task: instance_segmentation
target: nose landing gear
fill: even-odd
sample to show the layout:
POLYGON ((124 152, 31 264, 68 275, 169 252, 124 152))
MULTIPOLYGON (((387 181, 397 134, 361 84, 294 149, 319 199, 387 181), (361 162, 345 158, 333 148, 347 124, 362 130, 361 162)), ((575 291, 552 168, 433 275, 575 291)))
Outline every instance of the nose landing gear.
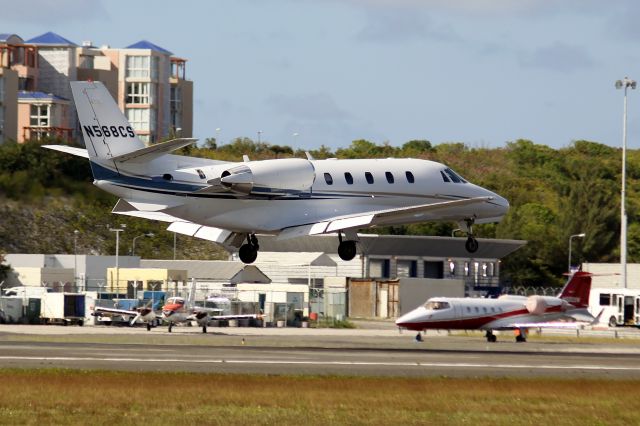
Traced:
POLYGON ((478 242, 474 236, 472 226, 473 228, 474 220, 473 218, 467 219, 462 223, 460 224, 462 229, 466 232, 467 238, 465 245, 465 249, 470 253, 474 253, 478 250, 479 246, 478 242))

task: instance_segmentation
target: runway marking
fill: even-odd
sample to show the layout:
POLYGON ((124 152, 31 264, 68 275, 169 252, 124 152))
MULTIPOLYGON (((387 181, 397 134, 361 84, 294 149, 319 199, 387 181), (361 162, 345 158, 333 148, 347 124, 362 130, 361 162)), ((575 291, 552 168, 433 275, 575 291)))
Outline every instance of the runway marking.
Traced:
POLYGON ((563 370, 600 370, 623 371, 640 371, 640 366, 631 366, 627 367, 621 366, 577 365, 542 365, 508 364, 473 363, 419 362, 378 362, 356 361, 307 361, 285 360, 248 360, 226 359, 193 360, 182 358, 149 358, 145 359, 139 358, 101 358, 79 357, 52 357, 16 356, 0 356, 0 360, 10 360, 23 361, 27 360, 36 361, 88 361, 121 362, 160 363, 185 363, 208 364, 246 364, 269 365, 316 365, 339 366, 371 366, 402 367, 418 367, 483 368, 522 369, 563 370))

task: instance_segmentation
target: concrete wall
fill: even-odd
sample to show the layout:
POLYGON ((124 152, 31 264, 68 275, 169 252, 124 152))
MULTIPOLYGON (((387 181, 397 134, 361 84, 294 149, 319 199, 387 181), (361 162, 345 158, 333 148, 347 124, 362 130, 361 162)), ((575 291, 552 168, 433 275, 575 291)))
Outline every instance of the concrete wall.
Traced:
POLYGON ((464 297, 464 284, 463 280, 455 279, 437 279, 415 278, 401 278, 399 288, 399 315, 402 315, 425 303, 430 297, 464 297))
POLYGON ((0 99, 0 107, 2 111, 0 118, 0 143, 10 139, 17 140, 17 131, 18 117, 17 104, 18 82, 18 73, 12 70, 5 68, 0 68, 0 84, 4 85, 0 89, 1 98, 0 99))

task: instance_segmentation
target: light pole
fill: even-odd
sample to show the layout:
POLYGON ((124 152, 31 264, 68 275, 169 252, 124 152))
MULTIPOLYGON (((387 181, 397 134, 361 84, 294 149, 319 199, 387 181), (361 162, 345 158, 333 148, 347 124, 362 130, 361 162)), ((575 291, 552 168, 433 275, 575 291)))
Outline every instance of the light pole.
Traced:
POLYGON ((155 234, 150 232, 148 233, 142 234, 137 236, 133 238, 132 243, 131 255, 134 256, 135 256, 135 251, 136 239, 137 239, 141 237, 153 237, 154 235, 155 234))
POLYGON ((74 284, 76 288, 76 291, 78 291, 77 286, 78 282, 77 275, 77 239, 79 232, 79 230, 74 230, 74 284))
POLYGON ((177 233, 174 232, 173 245, 173 260, 176 260, 176 256, 177 238, 177 233))
POLYGON ((215 129, 216 133, 216 145, 220 145, 221 143, 220 138, 219 140, 221 128, 220 129, 219 127, 215 129))
POLYGON ((258 143, 261 143, 261 135, 263 132, 264 131, 260 130, 257 132, 258 138, 258 143))
POLYGON ((294 132, 292 135, 293 139, 293 148, 295 149, 297 146, 297 139, 299 135, 299 133, 298 132, 294 132))
MULTIPOLYGON (((121 228, 110 228, 109 231, 117 233, 116 234, 116 249, 115 258, 116 280, 116 285, 119 290, 119 236, 120 232, 123 232, 126 227, 126 225, 125 224, 121 224, 121 228)), ((112 285, 111 291, 113 294, 113 283, 112 285)))
POLYGON ((569 239, 569 246, 568 265, 568 271, 570 275, 571 273, 571 264, 572 244, 572 239, 575 238, 583 238, 587 235, 585 233, 581 233, 579 234, 575 234, 570 236, 569 239))
POLYGON ((635 81, 626 77, 622 80, 617 80, 615 84, 616 89, 624 89, 623 116, 623 136, 622 161, 621 206, 621 224, 620 249, 621 275, 623 288, 627 288, 627 226, 626 203, 626 192, 625 188, 626 184, 626 156, 627 134, 627 88, 636 89, 636 81, 635 81))

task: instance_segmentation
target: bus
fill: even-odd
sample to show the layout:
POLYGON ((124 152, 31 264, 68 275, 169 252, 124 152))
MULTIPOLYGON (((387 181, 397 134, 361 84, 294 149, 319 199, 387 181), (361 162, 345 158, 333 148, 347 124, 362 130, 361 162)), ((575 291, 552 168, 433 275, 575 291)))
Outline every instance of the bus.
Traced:
POLYGON ((640 289, 608 288, 592 288, 590 292, 589 305, 589 311, 592 315, 598 316, 602 310, 600 317, 600 322, 606 324, 610 327, 623 326, 640 326, 640 289))

